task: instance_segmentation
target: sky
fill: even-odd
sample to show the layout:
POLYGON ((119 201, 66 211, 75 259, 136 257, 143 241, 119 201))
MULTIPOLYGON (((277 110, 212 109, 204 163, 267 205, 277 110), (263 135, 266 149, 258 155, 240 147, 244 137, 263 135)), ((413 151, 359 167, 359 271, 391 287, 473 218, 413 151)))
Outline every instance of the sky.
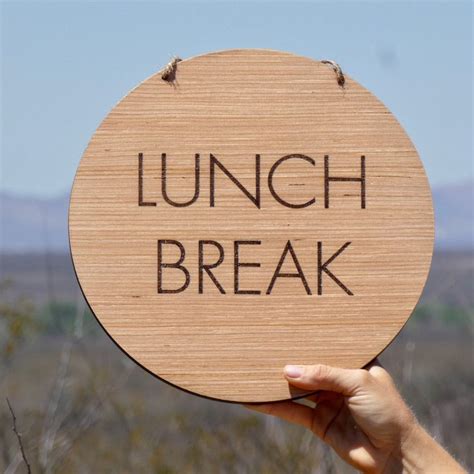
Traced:
POLYGON ((203 2, 32 2, 14 2, 1 3, 1 147, 0 190, 13 193, 49 197, 69 192, 81 156, 94 131, 113 106, 131 89, 164 66, 173 54, 185 58, 211 51, 234 48, 267 48, 291 52, 317 59, 332 59, 338 62, 346 73, 373 92, 398 118, 417 148, 433 187, 473 179, 472 132, 472 2, 329 2, 203 2))

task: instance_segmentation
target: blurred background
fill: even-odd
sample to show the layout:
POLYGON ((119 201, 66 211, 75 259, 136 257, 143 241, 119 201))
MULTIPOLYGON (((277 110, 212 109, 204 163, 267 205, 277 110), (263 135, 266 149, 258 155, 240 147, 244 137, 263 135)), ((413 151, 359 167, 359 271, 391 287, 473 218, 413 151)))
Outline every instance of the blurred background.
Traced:
POLYGON ((167 386, 131 362, 102 331, 83 300, 70 261, 67 236, 68 195, 79 159, 96 127, 114 105, 135 85, 163 67, 174 53, 184 58, 214 50, 251 47, 278 49, 320 59, 336 60, 345 72, 376 94, 395 114, 417 147, 432 185, 436 215, 436 248, 429 280, 415 313, 397 338, 380 357, 420 421, 472 472, 474 468, 472 441, 474 435, 473 398, 474 245, 473 226, 472 89, 472 2, 305 2, 86 2, 1 2, 1 78, 0 299, 0 469, 8 473, 26 472, 6 400, 10 400, 33 472, 248 473, 340 473, 353 472, 305 430, 251 412, 239 406, 201 399, 167 386))

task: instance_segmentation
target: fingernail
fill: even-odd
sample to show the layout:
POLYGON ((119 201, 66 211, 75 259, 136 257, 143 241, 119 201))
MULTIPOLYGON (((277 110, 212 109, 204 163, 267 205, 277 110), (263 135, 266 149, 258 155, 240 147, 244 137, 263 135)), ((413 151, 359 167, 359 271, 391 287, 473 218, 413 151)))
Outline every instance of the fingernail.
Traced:
POLYGON ((284 369, 285 375, 290 378, 297 378, 301 376, 302 374, 302 370, 300 367, 292 365, 286 365, 284 369))

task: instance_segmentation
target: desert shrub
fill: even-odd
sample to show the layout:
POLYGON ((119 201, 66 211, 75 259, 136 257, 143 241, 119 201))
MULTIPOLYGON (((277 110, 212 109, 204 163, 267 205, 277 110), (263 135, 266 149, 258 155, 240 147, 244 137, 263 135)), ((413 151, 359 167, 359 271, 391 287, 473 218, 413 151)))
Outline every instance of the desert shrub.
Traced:
POLYGON ((83 333, 92 336, 99 333, 101 329, 95 318, 89 308, 83 304, 79 305, 73 302, 65 301, 57 301, 48 303, 41 307, 36 315, 36 319, 43 334, 52 335, 57 335, 72 334, 77 326, 79 312, 83 312, 80 319, 83 333))

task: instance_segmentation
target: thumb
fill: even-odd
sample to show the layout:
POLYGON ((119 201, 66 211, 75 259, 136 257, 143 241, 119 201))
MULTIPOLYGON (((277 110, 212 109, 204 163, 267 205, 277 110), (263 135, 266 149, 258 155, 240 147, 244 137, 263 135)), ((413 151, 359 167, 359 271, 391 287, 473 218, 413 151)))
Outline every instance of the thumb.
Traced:
POLYGON ((350 396, 367 383, 370 375, 366 370, 360 369, 345 369, 319 364, 310 366, 301 366, 287 365, 284 370, 285 376, 289 383, 297 387, 308 390, 323 390, 336 392, 346 396, 350 396))

